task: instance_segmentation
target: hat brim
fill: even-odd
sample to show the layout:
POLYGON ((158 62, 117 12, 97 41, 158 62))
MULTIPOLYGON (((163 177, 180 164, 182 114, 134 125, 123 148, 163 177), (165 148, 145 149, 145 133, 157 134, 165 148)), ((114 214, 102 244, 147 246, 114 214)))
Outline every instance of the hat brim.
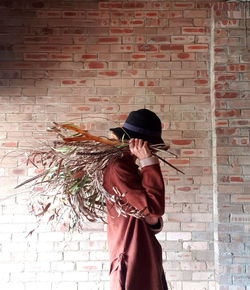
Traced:
POLYGON ((155 136, 150 136, 141 134, 124 128, 118 127, 109 129, 120 139, 125 139, 127 140, 131 138, 135 138, 142 139, 145 141, 147 141, 152 144, 165 144, 165 143, 161 137, 155 136))

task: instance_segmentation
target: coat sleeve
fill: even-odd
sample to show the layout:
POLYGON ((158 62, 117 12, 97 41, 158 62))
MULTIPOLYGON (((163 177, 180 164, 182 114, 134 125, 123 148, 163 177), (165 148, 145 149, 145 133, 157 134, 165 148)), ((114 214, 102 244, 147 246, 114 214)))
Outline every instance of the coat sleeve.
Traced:
POLYGON ((162 175, 159 164, 155 164, 142 167, 140 174, 137 166, 133 164, 124 162, 115 162, 112 167, 110 179, 113 188, 117 188, 121 194, 125 194, 124 201, 129 203, 132 206, 138 210, 143 210, 144 208, 143 215, 149 215, 159 217, 164 214, 165 204, 165 196, 164 183, 162 175))
POLYGON ((162 217, 159 217, 158 219, 158 223, 154 225, 149 225, 149 226, 151 230, 154 234, 157 234, 162 231, 163 225, 163 221, 162 217))

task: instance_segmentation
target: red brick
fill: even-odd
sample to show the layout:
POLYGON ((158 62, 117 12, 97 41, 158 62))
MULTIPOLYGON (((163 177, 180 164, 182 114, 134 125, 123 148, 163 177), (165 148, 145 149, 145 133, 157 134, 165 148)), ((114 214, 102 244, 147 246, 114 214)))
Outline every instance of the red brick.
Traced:
POLYGON ((170 54, 166 53, 161 53, 157 54, 149 54, 145 57, 147 57, 147 60, 151 61, 154 60, 156 61, 159 60, 157 61, 162 60, 170 60, 170 54))
POLYGON ((236 138, 238 137, 235 137, 231 139, 231 144, 233 145, 237 145, 241 146, 248 145, 249 143, 249 138, 245 137, 239 138, 241 137, 236 138))
POLYGON ((93 112, 94 110, 95 109, 91 106, 85 106, 87 105, 83 106, 85 105, 79 106, 73 106, 75 105, 71 106, 71 111, 74 112, 93 112))
POLYGON ((153 43, 151 42, 155 43, 170 42, 170 36, 151 36, 149 39, 150 42, 153 43))
POLYGON ((188 166, 189 164, 189 160, 188 158, 184 159, 186 158, 179 158, 177 159, 167 159, 168 162, 174 165, 179 166, 188 166))
POLYGON ((183 16, 183 11, 179 10, 180 11, 176 10, 174 11, 169 11, 169 18, 182 18, 183 16))
POLYGON ((1 146, 6 147, 17 147, 18 145, 18 143, 13 141, 11 142, 3 142, 1 145, 1 146))
POLYGON ((171 140, 171 143, 175 145, 181 146, 190 145, 192 144, 192 140, 171 140))
POLYGON ((186 26, 184 27, 188 26, 192 26, 193 24, 193 19, 189 18, 176 18, 172 19, 169 19, 169 25, 170 29, 172 27, 181 27, 179 28, 186 26))
POLYGON ((187 53, 181 52, 183 53, 177 53, 173 54, 172 52, 171 57, 171 59, 174 60, 195 60, 195 54, 193 53, 187 53))
POLYGON ((10 86, 13 87, 34 87, 34 80, 32 79, 12 79, 14 80, 10 80, 10 86))
POLYGON ((123 22, 120 24, 124 25, 128 25, 127 24, 131 27, 137 27, 135 26, 140 27, 142 27, 144 23, 144 21, 142 20, 130 20, 129 22, 125 21, 121 21, 123 22))
POLYGON ((73 77, 73 71, 71 70, 49 70, 47 73, 48 77, 53 78, 62 78, 73 77))
POLYGON ((228 20, 224 19, 226 20, 221 20, 217 21, 215 25, 217 26, 215 27, 238 27, 239 25, 239 21, 237 20, 228 20))
POLYGON ((0 78, 2 79, 6 79, 19 78, 21 75, 21 71, 17 70, 0 70, 0 78))
POLYGON ((16 175, 24 175, 25 174, 25 170, 20 168, 15 168, 17 169, 12 169, 11 172, 11 174, 16 175))
POLYGON ((217 128, 216 131, 217 134, 220 135, 229 136, 233 135, 237 132, 236 129, 237 128, 217 128))
POLYGON ((228 127, 229 123, 229 121, 227 120, 216 120, 216 127, 228 127))
POLYGON ((107 64, 102 62, 88 62, 86 63, 88 68, 90 69, 94 69, 107 68, 107 64))
POLYGON ((184 47, 184 51, 187 52, 202 52, 200 51, 204 52, 208 51, 208 45, 204 44, 194 44, 192 45, 185 45, 184 47))
POLYGON ((37 10, 36 13, 37 18, 53 18, 53 19, 57 18, 58 19, 62 17, 60 16, 62 16, 60 11, 56 11, 48 10, 49 11, 43 10, 37 10))
POLYGON ((242 73, 242 80, 250 81, 250 73, 242 73))
POLYGON ((48 112, 56 113, 60 113, 61 112, 65 113, 70 111, 70 106, 66 104, 62 104, 58 105, 59 104, 51 105, 52 104, 48 105, 47 106, 46 108, 48 112))
POLYGON ((249 127, 250 122, 247 120, 230 120, 230 124, 229 122, 230 127, 249 127))
POLYGON ((142 45, 137 45, 137 50, 140 51, 151 51, 149 52, 154 51, 158 51, 157 46, 149 44, 140 44, 142 45))
MULTIPOLYGON (((68 28, 63 28, 61 34, 62 32, 62 35, 79 35, 86 34, 87 36, 88 32, 88 29, 84 27, 66 27, 68 28)), ((87 38, 88 37, 84 38, 87 39, 87 38)))
POLYGON ((240 19, 244 19, 245 15, 244 14, 244 9, 242 9, 238 11, 229 11, 228 13, 230 18, 240 19))
MULTIPOLYGON (((181 103, 185 104, 202 103, 208 103, 210 98, 209 94, 204 96, 181 96, 181 103)), ((184 82, 185 84, 185 79, 184 82)))
POLYGON ((216 92, 215 96, 217 97, 215 98, 221 98, 225 99, 223 98, 228 99, 237 98, 239 97, 239 93, 237 92, 216 92))
POLYGON ((126 70, 122 72, 122 77, 127 78, 144 78, 145 76, 145 71, 133 69, 129 69, 131 70, 126 70))
POLYGON ((159 27, 157 30, 157 34, 160 35, 165 35, 163 36, 170 35, 179 35, 181 34, 181 30, 180 27, 173 26, 175 27, 159 27))
POLYGON ((230 118, 239 117, 241 112, 239 111, 241 110, 215 110, 215 116, 217 117, 226 118, 230 118))
POLYGON ((214 67, 214 71, 217 72, 226 72, 226 68, 227 70, 226 66, 220 65, 215 65, 214 67))
POLYGON ((229 65, 229 71, 243 72, 248 70, 248 66, 244 64, 231 64, 233 65, 229 65))
POLYGON ((177 190, 180 191, 188 192, 191 191, 191 187, 185 186, 187 187, 178 187, 177 190))
POLYGON ((82 51, 87 51, 88 54, 89 53, 98 53, 109 52, 110 48, 110 47, 111 46, 102 44, 100 45, 88 45, 85 47, 79 47, 79 50, 76 51, 84 50, 82 51), (87 50, 86 49, 87 47, 87 50))
POLYGON ((49 38, 46 36, 31 36, 27 37, 24 37, 24 43, 47 43, 49 38))
POLYGON ((156 12, 146 12, 146 17, 151 18, 158 18, 158 11, 156 12))
POLYGON ((202 85, 207 85, 208 84, 208 80, 206 79, 197 79, 193 82, 195 82, 195 84, 202 85))
POLYGON ((118 76, 118 72, 116 71, 101 71, 103 72, 98 72, 98 75, 102 76, 111 77, 118 76))
POLYGON ((179 87, 173 87, 171 88, 172 94, 183 95, 181 96, 186 95, 193 95, 195 92, 195 88, 191 87, 189 88, 181 87, 177 88, 179 87))
POLYGON ((217 83, 214 85, 214 89, 217 90, 221 90, 225 89, 225 84, 221 83, 217 83))
POLYGON ((203 35, 206 31, 205 27, 183 27, 182 29, 182 33, 183 35, 187 34, 196 35, 203 35))
POLYGON ((0 92, 0 96, 17 96, 21 94, 21 88, 1 88, 0 92))
POLYGON ((119 35, 128 34, 132 34, 134 30, 132 29, 134 28, 111 28, 110 31, 111 34, 121 34, 119 35))
POLYGON ((227 109, 227 100, 216 100, 215 103, 217 109, 227 109))
POLYGON ((72 95, 72 89, 70 88, 65 88, 67 87, 62 88, 58 87, 60 88, 51 87, 53 88, 48 88, 48 95, 55 95, 53 96, 60 95, 60 96, 67 95, 72 95))
POLYGON ((137 2, 139 3, 134 2, 134 3, 132 2, 130 3, 123 3, 123 4, 122 8, 127 9, 141 9, 145 8, 145 3, 143 3, 137 2))
POLYGON ((97 60, 98 56, 97 54, 82 54, 84 55, 79 55, 77 59, 74 60, 80 60, 81 59, 86 60, 84 59, 88 60, 91 59, 91 60, 95 59, 93 60, 97 60))
POLYGON ((170 3, 166 2, 148 2, 148 8, 154 10, 163 10, 163 8, 168 8, 170 7, 170 3))
POLYGON ((63 11, 62 15, 64 19, 65 18, 76 18, 78 16, 78 12, 76 11, 63 11))
POLYGON ((214 32, 216 37, 226 37, 227 35, 227 31, 224 29, 215 29, 215 31, 214 32))
MULTIPOLYGON (((124 62, 125 61, 138 60, 146 60, 146 54, 140 53, 136 54, 128 54, 123 57, 124 62)), ((122 64, 122 67, 124 67, 124 64, 122 64)))
POLYGON ((98 40, 99 43, 120 43, 121 41, 122 40, 118 37, 100 37, 98 40))
POLYGON ((232 80, 236 80, 236 75, 234 74, 229 74, 225 75, 220 75, 217 77, 218 81, 232 80))
POLYGON ((160 86, 163 87, 183 87, 183 80, 178 79, 174 80, 176 79, 163 79, 161 80, 160 81, 160 86))
MULTIPOLYGON (((80 71, 73 71, 75 72, 69 71, 70 76, 69 74, 69 77, 72 76, 73 72, 74 73, 74 77, 84 77, 95 78, 97 76, 97 72, 96 70, 92 71, 94 70, 84 70, 80 71)), ((64 77, 63 75, 62 77, 64 77)))
POLYGON ((246 204, 244 203, 250 203, 250 195, 248 194, 243 194, 245 195, 241 194, 242 195, 238 194, 232 194, 232 199, 231 197, 232 203, 241 203, 244 204, 242 203, 246 204))
POLYGON ((184 1, 186 2, 176 2, 172 3, 173 8, 176 9, 181 9, 194 8, 194 3, 192 2, 188 2, 184 1))
MULTIPOLYGON (((168 20, 164 18, 147 18, 145 22, 145 25, 149 27, 165 27, 167 26, 167 22, 168 20)), ((143 22, 142 20, 141 23, 137 23, 140 25, 136 25, 142 27, 144 23, 143 22)))
POLYGON ((146 91, 149 94, 160 94, 158 95, 165 94, 169 94, 170 92, 170 88, 166 87, 148 87, 146 91))
POLYGON ((124 52, 124 53, 129 52, 133 52, 134 50, 134 49, 133 45, 112 45, 111 48, 111 53, 124 52))
POLYGON ((87 11, 87 13, 86 17, 89 19, 99 19, 100 17, 105 18, 109 18, 110 16, 111 15, 107 12, 101 11, 87 11))
MULTIPOLYGON (((107 61, 120 62, 121 64, 122 53, 111 53, 113 54, 107 53, 98 53, 98 60, 101 61, 107 61)), ((126 58, 127 54, 125 54, 123 55, 124 59, 126 58)), ((128 55, 130 55, 129 53, 128 55)))
POLYGON ((117 121, 124 122, 127 118, 128 115, 126 114, 113 114, 111 117, 111 118, 113 121, 117 121))
POLYGON ((76 81, 72 80, 63 80, 62 83, 64 85, 72 85, 76 84, 76 81))
POLYGON ((103 95, 101 96, 112 95, 119 95, 120 89, 120 88, 105 87, 103 88, 97 88, 97 95, 103 95))
POLYGON ((242 117, 250 117, 250 109, 246 110, 248 109, 243 109, 245 110, 241 110, 241 113, 242 117))
POLYGON ((32 120, 32 114, 26 114, 20 113, 18 114, 6 114, 6 120, 9 122, 15 122, 30 121, 32 120))
POLYGON ((180 51, 182 52, 184 48, 184 45, 178 44, 162 44, 164 45, 160 45, 160 51, 166 51, 164 50, 171 51, 180 51))
POLYGON ((96 102, 97 103, 102 101, 102 98, 100 97, 89 97, 88 99, 87 97, 87 102, 94 102, 95 103, 96 102))
POLYGON ((194 10, 189 10, 185 9, 184 12, 184 18, 206 18, 208 13, 207 14, 207 10, 198 9, 194 10))
POLYGON ((159 80, 153 80, 155 79, 149 80, 151 79, 147 79, 145 80, 136 80, 135 83, 136 86, 158 86, 159 84, 159 80))
MULTIPOLYGON (((140 70, 142 69, 146 70, 150 70, 154 69, 154 71, 157 67, 157 62, 150 61, 152 62, 147 61, 143 61, 139 60, 141 61, 136 61, 133 63, 133 67, 136 69, 140 70)), ((159 62, 162 63, 164 62, 159 62)))
POLYGON ((230 81, 229 88, 232 90, 246 91, 249 90, 249 83, 248 81, 242 82, 244 81, 232 81, 231 83, 230 81))
POLYGON ((22 91, 22 95, 25 96, 36 96, 47 95, 47 88, 24 88, 22 91))
POLYGON ((10 81, 6 79, 2 79, 2 81, 0 78, 0 87, 5 87, 3 86, 8 87, 9 87, 10 83, 10 81))
POLYGON ((115 113, 119 112, 119 106, 118 104, 116 105, 104 106, 100 106, 99 109, 101 112, 106 113, 115 113))
POLYGON ((53 60, 68 60, 66 61, 70 60, 73 60, 73 55, 71 54, 65 54, 61 53, 63 54, 48 54, 48 59, 53 60))

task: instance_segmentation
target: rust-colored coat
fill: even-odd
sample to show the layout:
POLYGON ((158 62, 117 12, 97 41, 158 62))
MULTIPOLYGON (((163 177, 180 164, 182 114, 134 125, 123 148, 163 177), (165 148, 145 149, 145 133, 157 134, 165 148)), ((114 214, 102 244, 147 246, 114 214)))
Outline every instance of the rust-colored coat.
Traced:
MULTIPOLYGON (((163 274, 162 261, 162 251, 161 246, 157 240, 153 231, 144 219, 138 219, 130 216, 126 217, 118 215, 112 204, 107 204, 108 212, 107 210, 108 225, 107 229, 108 233, 108 242, 111 266, 110 266, 111 290, 164 290, 168 288, 162 281, 163 274)), ((114 195, 113 187, 116 187, 120 193, 126 193, 124 200, 139 210, 146 208, 144 214, 160 217, 164 212, 164 184, 159 164, 156 164, 143 167, 140 172, 131 155, 126 155, 121 158, 110 162, 104 172, 104 186, 107 191, 114 195)))

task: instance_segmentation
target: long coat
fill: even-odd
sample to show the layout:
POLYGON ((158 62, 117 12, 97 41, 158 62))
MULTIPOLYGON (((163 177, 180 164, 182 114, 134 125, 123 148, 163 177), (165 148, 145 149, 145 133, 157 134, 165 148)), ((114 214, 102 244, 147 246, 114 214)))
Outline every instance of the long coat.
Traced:
MULTIPOLYGON (((118 215, 112 203, 107 203, 107 215, 108 223, 107 227, 109 254, 110 258, 110 280, 111 290, 163 290, 167 289, 162 266, 162 248, 155 236, 154 232, 144 219, 140 219, 130 216, 126 217, 118 215)), ((125 194, 124 202, 127 202, 135 208, 139 210, 145 209, 143 213, 153 217, 159 217, 163 215, 164 211, 164 184, 159 164, 155 164, 143 167, 140 171, 135 163, 133 158, 129 153, 122 157, 110 162, 104 172, 104 187, 110 194, 115 194, 114 188, 118 189, 119 193, 125 194)))

